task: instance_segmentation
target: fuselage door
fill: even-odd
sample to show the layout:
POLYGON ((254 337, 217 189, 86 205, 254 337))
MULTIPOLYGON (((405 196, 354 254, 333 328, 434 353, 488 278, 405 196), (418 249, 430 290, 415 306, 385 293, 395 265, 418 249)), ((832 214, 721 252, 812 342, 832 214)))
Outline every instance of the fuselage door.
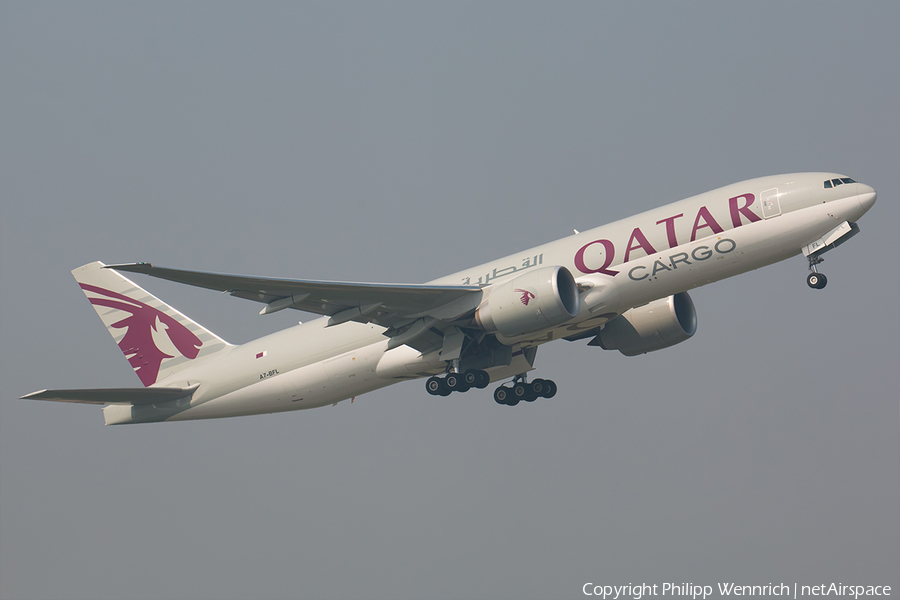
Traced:
POLYGON ((780 201, 779 202, 778 188, 772 188, 762 191, 760 194, 763 216, 766 219, 777 216, 781 214, 780 201))

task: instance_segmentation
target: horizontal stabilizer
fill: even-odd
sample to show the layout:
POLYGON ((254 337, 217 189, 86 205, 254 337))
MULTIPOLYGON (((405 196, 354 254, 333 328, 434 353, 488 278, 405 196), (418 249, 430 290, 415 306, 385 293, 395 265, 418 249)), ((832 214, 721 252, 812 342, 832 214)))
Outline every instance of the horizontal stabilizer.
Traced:
POLYGON ((139 405, 158 404, 172 401, 191 396, 200 385, 197 384, 187 388, 168 388, 164 387, 132 388, 69 389, 53 390, 43 390, 20 397, 24 399, 32 399, 53 401, 104 405, 109 404, 139 405))

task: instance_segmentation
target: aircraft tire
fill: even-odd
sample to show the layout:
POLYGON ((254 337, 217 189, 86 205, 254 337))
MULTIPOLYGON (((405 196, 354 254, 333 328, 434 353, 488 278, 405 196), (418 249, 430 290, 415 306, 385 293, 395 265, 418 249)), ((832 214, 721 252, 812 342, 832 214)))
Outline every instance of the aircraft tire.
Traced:
POLYGON ((500 386, 495 389, 493 395, 495 400, 498 404, 505 405, 512 405, 508 403, 512 400, 509 387, 504 386, 500 386))
POLYGON ((469 386, 466 382, 463 376, 455 373, 451 373, 444 379, 446 386, 452 391, 464 392, 468 390, 469 386))
POLYGON ((556 395, 558 388, 557 384, 552 380, 544 380, 545 384, 545 389, 542 391, 541 396, 548 399, 553 397, 556 395))
POLYGON ((540 389, 540 385, 535 386, 535 382, 530 382, 532 383, 524 384, 525 389, 525 393, 520 400, 527 402, 534 402, 541 395, 535 390, 540 389))
POLYGON ((817 289, 823 289, 827 283, 827 279, 825 275, 820 273, 812 272, 807 277, 807 283, 810 288, 817 289))
POLYGON ((526 399, 529 395, 530 390, 530 386, 527 384, 521 382, 514 385, 512 389, 512 397, 518 400, 522 400, 526 399))
POLYGON ((436 376, 431 376, 433 377, 428 378, 425 385, 427 392, 431 395, 440 395, 441 391, 444 386, 444 383, 442 379, 436 376))
POLYGON ((474 370, 468 370, 463 373, 462 378, 464 382, 468 388, 475 387, 479 380, 478 376, 478 372, 474 370))
POLYGON ((477 377, 477 381, 475 387, 479 389, 483 389, 487 387, 490 383, 490 376, 486 371, 482 370, 476 371, 477 377))

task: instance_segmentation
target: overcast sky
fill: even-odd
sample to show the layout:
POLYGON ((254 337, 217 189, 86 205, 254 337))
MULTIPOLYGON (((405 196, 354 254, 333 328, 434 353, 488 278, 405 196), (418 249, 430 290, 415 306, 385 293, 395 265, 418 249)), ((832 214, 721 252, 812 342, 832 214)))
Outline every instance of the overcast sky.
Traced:
MULTIPOLYGON (((897 2, 839 3, 73 3, 1 2, 0 17, 0 597, 5 599, 398 598, 581 598, 584 583, 846 583, 900 587, 900 216, 900 45, 897 2), (86 262, 148 261, 169 267, 285 277, 378 282, 420 282, 726 184, 761 175, 810 170, 838 171, 875 187, 880 200, 860 222, 861 234, 826 257, 827 289, 809 290, 802 256, 691 292, 699 314, 699 332, 683 345, 635 358, 564 340, 539 348, 536 375, 558 381, 558 396, 513 408, 495 405, 489 389, 434 399, 419 381, 400 384, 330 408, 214 421, 106 427, 97 407, 19 400, 19 396, 42 388, 136 386, 140 385, 69 273, 86 262)), ((137 282, 232 343, 241 343, 311 317, 292 310, 260 318, 258 304, 136 275, 137 282)))

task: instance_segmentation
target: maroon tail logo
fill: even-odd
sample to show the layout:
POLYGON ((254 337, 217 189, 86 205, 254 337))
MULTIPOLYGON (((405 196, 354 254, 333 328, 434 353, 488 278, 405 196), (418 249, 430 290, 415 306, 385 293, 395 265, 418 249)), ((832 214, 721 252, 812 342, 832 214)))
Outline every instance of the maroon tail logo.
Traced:
POLYGON ((527 306, 531 300, 536 298, 535 294, 527 290, 521 289, 515 289, 514 292, 521 292, 522 296, 521 296, 520 300, 523 304, 527 306))
POLYGON ((118 345, 144 385, 149 386, 156 382, 162 361, 173 356, 165 353, 159 349, 153 337, 153 332, 159 333, 162 328, 177 350, 188 359, 196 358, 203 343, 197 336, 175 319, 153 307, 118 293, 88 284, 80 284, 82 289, 105 297, 106 298, 89 297, 90 304, 117 309, 131 315, 111 325, 115 329, 127 328, 126 334, 118 345))

